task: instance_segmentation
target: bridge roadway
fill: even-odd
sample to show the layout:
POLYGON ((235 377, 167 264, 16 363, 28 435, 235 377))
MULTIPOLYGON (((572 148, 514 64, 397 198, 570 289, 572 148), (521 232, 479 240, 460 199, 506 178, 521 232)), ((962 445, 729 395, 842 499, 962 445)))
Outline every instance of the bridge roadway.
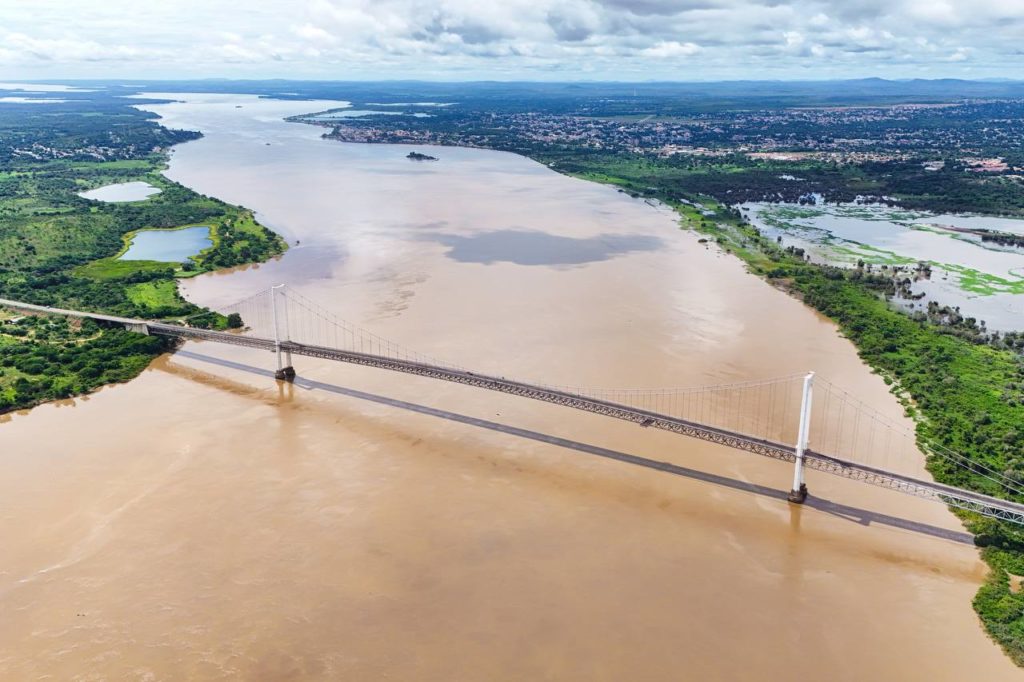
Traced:
MULTIPOLYGON (((795 462, 795 447, 662 414, 533 384, 446 367, 366 353, 286 341, 281 341, 280 350, 296 355, 326 359, 427 377, 547 402, 668 431, 790 463, 795 462)), ((812 469, 915 496, 1024 526, 1024 505, 958 488, 916 478, 807 450, 804 465, 812 469)), ((0 306, 28 312, 95 320, 122 325, 129 330, 190 340, 208 341, 277 352, 277 343, 272 339, 101 314, 47 307, 0 298, 0 306)))

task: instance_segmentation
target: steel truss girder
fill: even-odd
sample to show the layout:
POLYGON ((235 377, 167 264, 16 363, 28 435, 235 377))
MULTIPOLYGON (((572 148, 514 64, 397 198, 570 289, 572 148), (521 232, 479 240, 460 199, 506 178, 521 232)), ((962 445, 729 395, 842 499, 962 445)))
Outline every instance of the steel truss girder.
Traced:
MULTIPOLYGON (((506 379, 406 360, 287 341, 281 343, 281 349, 292 354, 344 362, 431 378, 543 401, 671 432, 786 462, 795 461, 795 449, 791 446, 618 404, 506 379)), ((805 466, 815 470, 934 501, 971 512, 1024 526, 1024 505, 839 459, 809 450, 805 454, 805 466)), ((0 299, 0 305, 25 311, 92 319, 122 325, 130 329, 143 325, 150 333, 240 346, 275 352, 277 344, 271 339, 100 314, 54 308, 0 299)))
MULTIPOLYGON (((414 362, 367 354, 306 345, 286 343, 293 354, 323 358, 443 380, 543 401, 668 431, 790 463, 796 459, 795 449, 790 446, 647 411, 510 380, 414 362)), ((835 458, 808 450, 805 454, 805 466, 826 473, 893 490, 1024 526, 1024 506, 1004 500, 835 458)))

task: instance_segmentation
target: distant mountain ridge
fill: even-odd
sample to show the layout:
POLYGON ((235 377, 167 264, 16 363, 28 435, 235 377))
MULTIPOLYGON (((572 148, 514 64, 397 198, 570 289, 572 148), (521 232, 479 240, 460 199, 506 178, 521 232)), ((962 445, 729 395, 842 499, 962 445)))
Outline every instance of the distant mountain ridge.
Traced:
MULTIPOLYGON (((657 113, 744 108, 774 108, 820 106, 863 106, 908 103, 943 103, 974 99, 1024 99, 1024 80, 993 79, 967 80, 954 78, 893 80, 875 77, 839 80, 745 80, 723 81, 576 82, 484 81, 449 82, 431 81, 366 81, 248 80, 207 79, 197 80, 43 80, 35 82, 105 89, 111 96, 143 92, 214 92, 257 95, 280 99, 328 99, 376 103, 442 102, 465 108, 500 111, 544 111, 558 114, 584 109, 596 103, 614 101, 624 105, 635 104, 637 111, 657 113)), ((78 93, 60 93, 71 97, 78 93)))

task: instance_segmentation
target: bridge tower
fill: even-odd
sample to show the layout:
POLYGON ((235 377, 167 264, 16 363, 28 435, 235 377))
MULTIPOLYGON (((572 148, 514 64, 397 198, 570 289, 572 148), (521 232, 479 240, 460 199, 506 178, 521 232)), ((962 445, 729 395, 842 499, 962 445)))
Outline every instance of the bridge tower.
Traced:
POLYGON ((279 324, 277 298, 281 296, 283 307, 283 316, 285 328, 285 341, 288 341, 290 336, 288 327, 287 300, 284 289, 284 283, 271 287, 270 291, 272 307, 274 332, 275 350, 277 362, 277 368, 275 372, 275 379, 290 382, 294 380, 296 373, 292 365, 292 359, 290 350, 282 348, 282 342, 279 324))
POLYGON ((814 372, 809 372, 804 379, 800 415, 795 452, 794 473, 792 489, 788 496, 790 502, 801 504, 805 501, 808 493, 804 477, 804 455, 809 443, 809 432, 811 415, 813 382, 814 372))

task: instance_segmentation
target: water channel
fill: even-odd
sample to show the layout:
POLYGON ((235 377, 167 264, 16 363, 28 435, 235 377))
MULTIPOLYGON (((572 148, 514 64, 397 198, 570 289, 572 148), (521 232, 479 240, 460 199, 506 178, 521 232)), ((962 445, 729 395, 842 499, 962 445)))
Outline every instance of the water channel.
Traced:
MULTIPOLYGON (((676 680, 1012 680, 1024 677, 984 634, 969 603, 986 572, 974 548, 941 535, 960 526, 942 506, 811 472, 808 485, 820 504, 798 508, 783 501, 791 473, 784 464, 550 405, 364 368, 300 358, 295 386, 273 383, 271 354, 191 342, 128 384, 12 416, 0 424, 0 677, 145 679, 676 680), (596 456, 592 446, 676 463, 692 473, 678 476, 596 456)), ((282 117, 331 108, 332 102, 275 101, 246 96, 174 95, 172 104, 148 105, 169 127, 201 129, 206 137, 175 148, 167 175, 205 194, 248 207, 294 246, 278 261, 185 280, 184 294, 201 305, 222 305, 282 281, 345 317, 416 350, 485 371, 555 384, 628 387, 687 386, 764 378, 813 369, 896 420, 901 407, 831 323, 747 272, 738 261, 678 229, 674 216, 605 187, 564 177, 520 156, 477 150, 421 147, 439 162, 410 163, 405 146, 343 144, 320 139, 321 128, 283 121, 282 117)))

